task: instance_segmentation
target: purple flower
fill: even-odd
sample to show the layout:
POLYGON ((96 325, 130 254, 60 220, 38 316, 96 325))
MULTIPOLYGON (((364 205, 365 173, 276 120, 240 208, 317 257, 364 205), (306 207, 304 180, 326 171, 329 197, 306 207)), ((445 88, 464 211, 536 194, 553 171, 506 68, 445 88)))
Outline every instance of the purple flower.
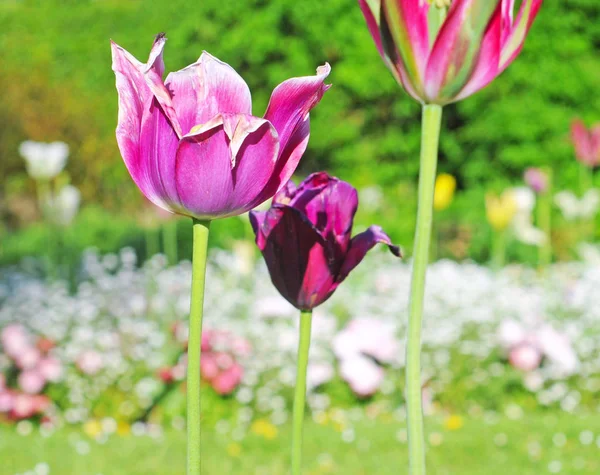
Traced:
POLYGON ((329 87, 323 83, 331 70, 328 64, 318 67, 316 76, 289 79, 275 88, 263 119, 253 116, 250 91, 247 85, 234 69, 205 52, 196 63, 168 75, 163 82, 164 65, 162 55, 166 37, 160 33, 155 41, 146 64, 140 62, 117 44, 112 43, 113 65, 119 99, 117 141, 127 168, 135 183, 149 200, 167 211, 206 220, 237 215, 248 211, 273 196, 291 176, 307 146, 309 135, 309 113, 329 87))
POLYGON ((312 174, 296 188, 291 181, 275 197, 271 208, 265 212, 250 212, 250 218, 256 237, 256 242, 263 254, 274 285, 284 297, 298 309, 309 310, 319 305, 329 298, 337 287, 362 260, 368 251, 377 243, 386 243, 395 256, 400 256, 400 249, 394 245, 379 226, 372 226, 366 231, 351 238, 353 220, 358 204, 358 194, 351 185, 325 173, 312 174))

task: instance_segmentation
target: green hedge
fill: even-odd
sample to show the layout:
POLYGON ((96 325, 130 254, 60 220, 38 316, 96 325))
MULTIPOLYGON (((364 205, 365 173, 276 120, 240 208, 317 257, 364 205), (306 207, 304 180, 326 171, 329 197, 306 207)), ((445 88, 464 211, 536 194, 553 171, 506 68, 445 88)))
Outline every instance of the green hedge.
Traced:
MULTIPOLYGON (((263 112, 273 87, 289 76, 312 74, 317 65, 329 60, 333 69, 330 79, 334 86, 313 114, 311 144, 300 168, 301 174, 325 168, 360 187, 380 183, 394 198, 397 184, 417 181, 419 139, 419 106, 400 90, 380 60, 355 0, 248 0, 243 2, 174 0, 150 2, 139 0, 72 0, 16 1, 6 0, 0 3, 0 87, 0 176, 6 177, 1 195, 27 194, 32 191, 16 149, 23 139, 64 140, 71 145, 72 153, 68 169, 87 202, 98 202, 107 209, 128 211, 140 205, 141 201, 122 164, 114 137, 117 111, 109 44, 110 37, 140 58, 146 58, 154 33, 166 31, 169 39, 165 57, 168 70, 178 69, 196 60, 203 48, 231 64, 244 76, 253 91, 255 115, 263 112)), ((446 108, 441 146, 440 170, 456 174, 462 196, 450 217, 469 226, 482 222, 484 188, 499 188, 519 179, 525 167, 532 165, 552 165, 557 171, 558 188, 575 187, 578 169, 567 137, 571 118, 581 116, 589 122, 600 119, 600 60, 596 51, 600 42, 600 4, 595 0, 546 1, 519 59, 491 86, 466 101, 446 108)), ((412 196, 400 199, 392 224, 399 239, 410 239, 411 218, 412 196)))

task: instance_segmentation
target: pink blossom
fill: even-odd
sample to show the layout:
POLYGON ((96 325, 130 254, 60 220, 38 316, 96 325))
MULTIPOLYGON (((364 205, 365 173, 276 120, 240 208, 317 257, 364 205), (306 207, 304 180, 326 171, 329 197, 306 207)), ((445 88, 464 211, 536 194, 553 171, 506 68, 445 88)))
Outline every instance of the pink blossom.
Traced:
POLYGON ((40 361, 37 367, 37 369, 42 376, 49 382, 57 382, 61 379, 63 371, 62 363, 55 357, 51 356, 47 356, 40 361))
POLYGON ((354 393, 361 398, 366 398, 375 394, 379 389, 384 379, 385 374, 383 368, 367 357, 361 356, 356 356, 343 360, 340 367, 340 372, 343 379, 347 382, 354 393))
POLYGON ((26 370, 20 373, 18 377, 18 382, 19 386, 25 393, 30 394, 36 394, 40 393, 43 389, 46 383, 46 381, 41 373, 34 369, 33 370, 29 369, 31 370, 26 370))
POLYGON ((17 354, 14 358, 15 362, 19 368, 24 369, 30 369, 36 367, 40 360, 41 356, 40 351, 36 348, 32 346, 28 346, 23 348, 21 352, 17 354))
POLYGON ((542 353, 538 348, 532 345, 524 344, 512 349, 509 354, 509 361, 513 367, 522 371, 527 372, 532 371, 538 368, 542 360, 542 353))
POLYGON ((0 341, 6 354, 13 359, 30 347, 30 336, 24 327, 19 324, 12 324, 5 327, 0 334, 0 341))
POLYGON ((229 395, 235 390, 242 380, 243 374, 242 367, 236 363, 224 371, 220 372, 212 382, 212 386, 217 393, 221 395, 229 395))

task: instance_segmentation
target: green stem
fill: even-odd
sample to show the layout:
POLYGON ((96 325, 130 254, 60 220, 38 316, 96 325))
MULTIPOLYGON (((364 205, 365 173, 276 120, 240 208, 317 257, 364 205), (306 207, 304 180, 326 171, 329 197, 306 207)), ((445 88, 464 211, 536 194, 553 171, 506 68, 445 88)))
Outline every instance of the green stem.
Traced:
POLYGON ((552 204, 551 200, 552 194, 552 169, 546 169, 545 172, 548 180, 547 189, 540 194, 538 201, 538 207, 537 211, 538 215, 538 225, 545 234, 546 236, 546 241, 539 249, 539 266, 543 268, 549 265, 552 260, 552 244, 551 240, 552 226, 551 220, 552 204))
POLYGON ((497 230, 493 235, 492 262, 492 266, 494 270, 499 270, 505 265, 506 249, 507 230, 497 230))
POLYGON ((308 364, 311 333, 312 311, 302 311, 300 317, 300 330, 298 352, 297 371, 293 413, 292 461, 292 475, 299 475, 301 471, 302 441, 303 425, 305 409, 307 368, 308 364))
POLYGON ((581 162, 580 167, 579 179, 580 183, 580 194, 582 198, 588 190, 592 188, 593 184, 593 169, 587 165, 581 162))
POLYGON ((187 393, 187 433, 188 437, 187 470, 187 475, 200 475, 201 471, 200 442, 200 368, 202 323, 206 267, 210 221, 201 221, 193 219, 193 253, 191 301, 188 346, 187 393))
POLYGON ((172 220, 163 225, 163 242, 165 253, 167 256, 169 264, 173 265, 177 264, 178 260, 178 254, 177 231, 177 220, 172 220))
POLYGON ((426 471, 425 464, 425 453, 421 383, 421 331, 425 289, 425 280, 428 261, 432 228, 433 204, 442 109, 439 105, 425 105, 423 109, 421 150, 417 216, 409 308, 409 320, 406 353, 406 388, 410 475, 424 475, 426 471))

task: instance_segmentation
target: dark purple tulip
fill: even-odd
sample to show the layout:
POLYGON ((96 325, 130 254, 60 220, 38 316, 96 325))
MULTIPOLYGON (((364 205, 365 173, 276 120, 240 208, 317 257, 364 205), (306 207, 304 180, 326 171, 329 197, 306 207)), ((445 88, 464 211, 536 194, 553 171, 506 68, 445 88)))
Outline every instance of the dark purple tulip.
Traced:
POLYGON ((274 197, 272 207, 266 212, 250 212, 250 218, 256 237, 256 242, 263 254, 274 285, 287 300, 300 310, 310 310, 327 300, 337 287, 362 260, 368 251, 378 243, 387 244, 394 255, 400 256, 400 249, 392 244, 389 238, 379 226, 372 226, 366 231, 351 238, 353 221, 358 205, 358 194, 351 185, 325 173, 312 174, 296 188, 291 181, 274 197))

